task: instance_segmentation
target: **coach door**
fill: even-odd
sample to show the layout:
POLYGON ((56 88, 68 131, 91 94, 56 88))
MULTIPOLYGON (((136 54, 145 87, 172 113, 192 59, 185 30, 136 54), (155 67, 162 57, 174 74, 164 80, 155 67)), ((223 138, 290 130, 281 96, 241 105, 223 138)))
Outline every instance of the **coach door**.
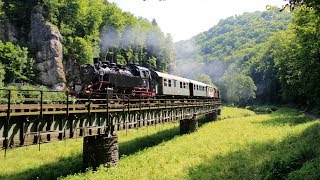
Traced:
POLYGON ((194 90, 193 86, 194 87, 193 83, 190 82, 189 85, 190 96, 194 96, 194 91, 193 88, 194 90))

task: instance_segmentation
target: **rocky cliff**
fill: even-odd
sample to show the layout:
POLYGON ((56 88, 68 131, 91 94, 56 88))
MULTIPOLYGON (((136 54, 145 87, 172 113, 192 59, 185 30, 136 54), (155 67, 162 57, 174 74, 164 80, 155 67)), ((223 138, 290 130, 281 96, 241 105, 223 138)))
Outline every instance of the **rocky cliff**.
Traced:
POLYGON ((63 54, 62 37, 58 29, 54 26, 52 24, 46 23, 44 17, 42 13, 38 8, 34 8, 32 12, 31 19, 31 28, 29 34, 29 40, 30 46, 34 48, 36 53, 36 61, 35 68, 40 72, 38 77, 42 84, 51 87, 55 90, 64 90, 66 82, 66 77, 64 71, 62 60, 63 60, 63 54))
POLYGON ((0 40, 4 42, 11 42, 16 43, 17 41, 17 39, 18 33, 16 29, 11 23, 6 20, 1 20, 0 18, 0 40))

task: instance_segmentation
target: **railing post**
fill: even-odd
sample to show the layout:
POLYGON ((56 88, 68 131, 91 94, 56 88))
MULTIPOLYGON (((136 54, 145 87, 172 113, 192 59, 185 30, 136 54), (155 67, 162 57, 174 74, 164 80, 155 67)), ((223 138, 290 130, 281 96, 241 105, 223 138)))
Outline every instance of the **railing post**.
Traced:
MULTIPOLYGON (((66 91, 66 112, 67 120, 69 124, 70 133, 69 134, 70 137, 68 138, 72 138, 74 134, 73 124, 71 120, 70 122, 69 109, 69 91, 66 91)), ((66 133, 64 133, 65 137, 66 140, 66 133)), ((65 130, 66 132, 66 127, 65 130)))
POLYGON ((41 141, 40 134, 40 123, 43 118, 43 92, 41 89, 40 94, 40 120, 39 120, 37 125, 38 131, 38 147, 39 145, 38 149, 40 152, 40 143, 41 145, 40 139, 41 141))
POLYGON ((6 158, 7 150, 9 143, 9 138, 8 140, 9 132, 9 125, 11 116, 10 112, 11 114, 11 91, 9 88, 8 93, 8 97, 7 112, 7 118, 5 126, 5 144, 4 142, 5 148, 4 146, 5 150, 4 158, 6 158))
MULTIPOLYGON (((89 126, 93 125, 92 124, 91 119, 91 94, 93 93, 90 93, 88 97, 88 113, 87 117, 89 121, 89 126)), ((89 134, 90 136, 92 132, 90 128, 88 134, 89 132, 89 134)), ((85 132, 85 129, 84 130, 85 132)))
POLYGON ((128 120, 126 120, 126 137, 128 133, 128 121, 130 118, 130 94, 128 94, 127 107, 128 105, 127 109, 128 113, 127 116, 128 114, 128 120))
POLYGON ((109 121, 109 94, 107 89, 106 99, 107 103, 106 106, 107 104, 107 116, 106 114, 107 118, 106 116, 107 123, 106 121, 107 127, 107 129, 105 127, 105 132, 104 132, 106 136, 107 131, 111 134, 111 123, 109 121))
POLYGON ((66 108, 66 114, 68 118, 69 116, 69 91, 67 91, 66 94, 66 102, 67 100, 66 104, 67 102, 66 106, 67 110, 66 108))
POLYGON ((141 125, 141 120, 142 108, 141 95, 140 93, 139 102, 139 116, 137 129, 138 131, 138 129, 141 125))

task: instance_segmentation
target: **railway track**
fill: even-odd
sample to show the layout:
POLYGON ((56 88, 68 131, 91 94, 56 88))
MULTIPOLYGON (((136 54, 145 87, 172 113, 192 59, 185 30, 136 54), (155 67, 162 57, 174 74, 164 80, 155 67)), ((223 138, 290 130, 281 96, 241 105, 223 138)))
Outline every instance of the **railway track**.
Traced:
POLYGON ((67 114, 98 112, 105 112, 107 108, 110 112, 133 111, 151 109, 163 109, 172 108, 193 107, 201 105, 205 106, 214 104, 217 105, 221 104, 220 100, 191 99, 185 100, 171 100, 163 99, 141 100, 141 101, 133 99, 133 100, 124 101, 119 103, 114 103, 115 100, 112 99, 105 103, 94 103, 72 104, 74 103, 66 104, 10 104, 0 105, 0 117, 15 116, 23 116, 30 115, 28 116, 51 114, 67 114))

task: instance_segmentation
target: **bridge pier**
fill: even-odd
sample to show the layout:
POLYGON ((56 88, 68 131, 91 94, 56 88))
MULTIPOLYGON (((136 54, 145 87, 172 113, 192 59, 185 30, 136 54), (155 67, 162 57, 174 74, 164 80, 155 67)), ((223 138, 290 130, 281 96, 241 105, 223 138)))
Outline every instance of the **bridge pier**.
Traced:
POLYGON ((205 117, 206 121, 209 122, 216 121, 217 120, 217 116, 216 113, 208 113, 210 114, 206 114, 205 117))
POLYGON ((116 166, 118 165, 119 157, 118 137, 115 135, 109 136, 105 134, 99 134, 101 135, 88 136, 84 137, 83 148, 83 165, 84 169, 90 167, 91 167, 95 170, 97 168, 102 164, 103 164, 107 167, 116 166))
POLYGON ((215 109, 215 111, 205 115, 205 117, 206 121, 210 122, 215 121, 217 121, 219 116, 220 114, 221 116, 221 110, 222 109, 219 108, 215 109))
POLYGON ((194 116, 190 119, 184 119, 180 120, 180 134, 186 134, 191 133, 197 131, 198 127, 198 120, 196 120, 196 115, 192 115, 194 116))

